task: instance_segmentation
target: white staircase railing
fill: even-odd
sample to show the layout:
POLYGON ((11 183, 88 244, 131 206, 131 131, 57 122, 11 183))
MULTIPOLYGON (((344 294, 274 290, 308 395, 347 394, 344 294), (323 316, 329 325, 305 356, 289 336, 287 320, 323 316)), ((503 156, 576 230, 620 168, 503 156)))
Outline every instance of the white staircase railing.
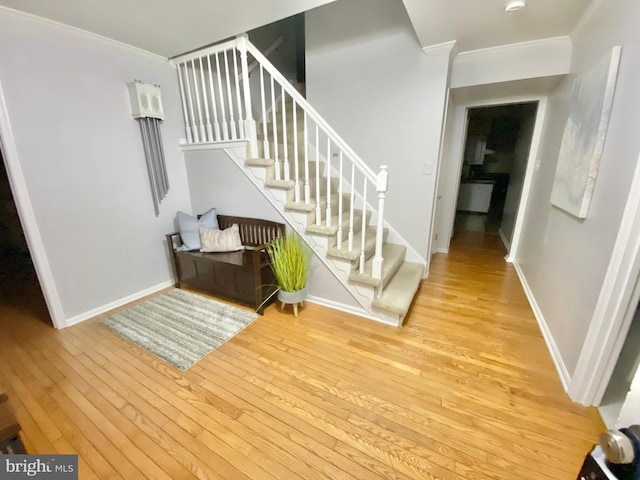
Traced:
POLYGON ((377 191, 377 207, 374 255, 372 265, 372 277, 381 280, 383 267, 382 247, 384 234, 384 205, 388 182, 387 166, 382 166, 377 174, 351 149, 295 88, 248 39, 246 33, 232 40, 175 58, 171 61, 177 68, 185 125, 187 144, 213 143, 234 140, 248 140, 251 157, 273 160, 275 180, 293 188, 295 202, 306 206, 315 213, 315 225, 322 227, 336 227, 336 248, 354 250, 354 232, 361 230, 359 272, 365 270, 366 210, 374 210, 367 203, 367 191, 377 191), (362 209, 362 225, 356 225, 355 203, 362 209), (249 57, 252 57, 251 67, 256 63, 258 71, 249 76, 249 57), (261 128, 257 131, 255 118, 259 119, 261 128), (321 164, 327 179, 322 180, 321 164), (332 177, 338 177, 337 186, 332 182, 332 177))

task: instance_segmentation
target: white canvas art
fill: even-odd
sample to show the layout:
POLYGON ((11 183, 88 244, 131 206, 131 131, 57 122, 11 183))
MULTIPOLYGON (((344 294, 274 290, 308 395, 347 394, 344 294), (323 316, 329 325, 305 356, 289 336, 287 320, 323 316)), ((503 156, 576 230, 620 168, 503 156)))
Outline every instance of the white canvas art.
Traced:
POLYGON ((621 51, 621 47, 617 46, 587 71, 576 76, 572 88, 569 115, 563 135, 551 197, 552 204, 579 218, 586 218, 588 211, 599 167, 611 109, 621 51))

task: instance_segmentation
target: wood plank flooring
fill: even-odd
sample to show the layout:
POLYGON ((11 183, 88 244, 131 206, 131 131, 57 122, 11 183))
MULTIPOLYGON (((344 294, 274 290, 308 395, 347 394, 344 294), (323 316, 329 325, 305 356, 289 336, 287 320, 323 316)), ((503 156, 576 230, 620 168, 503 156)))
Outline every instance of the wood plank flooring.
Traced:
POLYGON ((595 409, 574 405, 564 393, 544 342, 513 268, 502 260, 505 253, 497 236, 469 233, 455 238, 450 255, 437 255, 402 328, 396 329, 308 303, 297 319, 271 305, 263 317, 183 374, 101 326, 100 317, 58 332, 42 321, 38 310, 10 304, 0 305, 0 385, 6 389, 23 429, 23 438, 29 453, 78 453, 81 479, 398 479, 525 479, 574 480, 583 459, 604 427, 595 409))

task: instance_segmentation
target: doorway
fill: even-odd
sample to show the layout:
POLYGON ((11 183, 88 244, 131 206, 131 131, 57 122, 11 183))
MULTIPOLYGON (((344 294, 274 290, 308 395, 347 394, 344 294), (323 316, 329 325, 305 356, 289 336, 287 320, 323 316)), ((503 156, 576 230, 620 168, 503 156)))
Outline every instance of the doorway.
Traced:
POLYGON ((21 224, 12 192, 1 147, 0 149, 0 311, 3 317, 10 318, 16 318, 25 314, 48 324, 52 323, 42 292, 21 224))
POLYGON ((519 209, 538 107, 538 101, 511 104, 471 108, 467 110, 467 124, 453 228, 453 236, 461 232, 476 231, 488 234, 499 235, 508 251, 512 241, 516 218, 519 209))
MULTIPOLYGON (((640 363, 640 303, 636 308, 634 316, 625 341, 608 384, 607 388, 599 407, 600 414, 607 427, 612 428, 616 427, 622 408, 630 389, 632 381, 638 370, 640 363)), ((619 427, 625 427, 629 425, 619 425, 619 427)))

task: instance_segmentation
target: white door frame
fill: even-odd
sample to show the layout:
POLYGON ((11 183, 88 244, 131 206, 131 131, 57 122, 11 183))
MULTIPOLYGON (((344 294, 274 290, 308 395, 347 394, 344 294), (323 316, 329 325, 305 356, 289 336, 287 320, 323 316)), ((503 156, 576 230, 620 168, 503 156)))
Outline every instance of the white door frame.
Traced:
POLYGON ((449 108, 452 102, 450 88, 447 91, 442 121, 442 126, 440 134, 440 141, 438 159, 436 167, 436 173, 434 191, 432 203, 433 207, 430 222, 431 227, 429 240, 427 248, 427 259, 425 272, 428 277, 429 270, 433 254, 436 253, 433 249, 437 232, 437 222, 441 214, 442 204, 441 199, 439 194, 441 170, 443 155, 446 150, 445 142, 446 136, 446 130, 448 126, 449 114, 449 108))
POLYGON ((628 333, 640 296, 640 157, 637 164, 615 244, 603 283, 577 364, 569 385, 568 392, 571 399, 585 405, 598 405, 602 400, 628 333))
POLYGON ((59 329, 67 326, 63 310, 38 226, 22 169, 2 86, 0 81, 0 144, 13 197, 21 224, 43 295, 54 326, 59 329))
MULTIPOLYGON (((454 100, 454 107, 464 107, 464 119, 455 119, 451 124, 451 128, 455 128, 454 123, 461 121, 467 122, 469 108, 474 108, 499 106, 512 104, 538 102, 532 140, 524 179, 523 187, 513 232, 512 240, 506 260, 511 263, 515 260, 521 236, 521 232, 535 169, 539 166, 537 159, 541 141, 547 106, 547 95, 519 95, 514 96, 467 102, 456 105, 454 100)), ((457 173, 456 177, 457 181, 456 185, 449 185, 449 187, 458 190, 464 155, 464 148, 461 148, 458 157, 455 161, 454 169, 457 173)), ((455 218, 455 204, 450 217, 447 221, 447 228, 443 229, 448 235, 447 244, 448 248, 455 218)), ((458 142, 464 145, 466 134, 466 126, 459 130, 463 132, 461 138, 453 138, 452 142, 458 142)), ((452 108, 448 111, 455 112, 458 108, 452 108)), ((432 224, 432 230, 436 227, 432 224)), ((453 199, 454 203, 457 195, 453 199)))

